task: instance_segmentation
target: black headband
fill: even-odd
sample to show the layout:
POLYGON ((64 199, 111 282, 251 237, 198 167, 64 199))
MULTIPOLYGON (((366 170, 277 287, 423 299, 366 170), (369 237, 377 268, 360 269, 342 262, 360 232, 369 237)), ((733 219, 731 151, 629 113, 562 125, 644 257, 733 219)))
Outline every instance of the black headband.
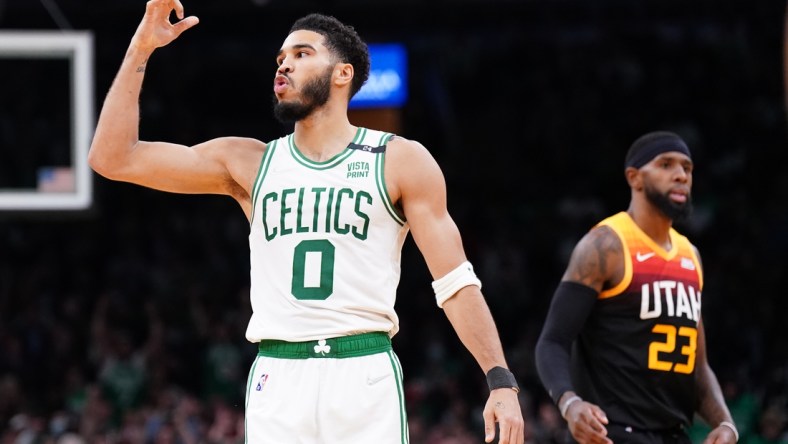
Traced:
POLYGON ((628 167, 640 168, 660 154, 673 151, 682 153, 691 158, 691 154, 688 147, 681 137, 673 133, 664 131, 659 131, 646 134, 635 141, 630 148, 626 156, 625 163, 625 168, 628 167))

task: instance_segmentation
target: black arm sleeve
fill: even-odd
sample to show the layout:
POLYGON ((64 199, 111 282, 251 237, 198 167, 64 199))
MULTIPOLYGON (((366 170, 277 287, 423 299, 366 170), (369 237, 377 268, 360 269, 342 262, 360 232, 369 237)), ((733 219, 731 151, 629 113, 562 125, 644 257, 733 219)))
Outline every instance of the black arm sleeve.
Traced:
POLYGON ((598 297, 597 291, 587 286, 574 282, 562 281, 558 286, 555 292, 541 333, 536 345, 535 351, 536 367, 542 383, 556 404, 563 393, 572 389, 570 373, 570 355, 572 343, 580 332, 598 297))

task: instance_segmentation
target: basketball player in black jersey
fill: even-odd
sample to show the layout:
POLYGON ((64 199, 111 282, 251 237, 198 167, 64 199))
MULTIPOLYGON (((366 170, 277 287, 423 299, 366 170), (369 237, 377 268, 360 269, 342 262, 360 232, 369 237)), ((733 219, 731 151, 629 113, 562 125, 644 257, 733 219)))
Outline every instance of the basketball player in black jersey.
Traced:
POLYGON ((631 189, 629 208, 598 223, 576 245, 565 273, 555 292, 543 329, 536 346, 536 363, 541 380, 566 420, 573 439, 581 443, 690 443, 685 430, 691 423, 696 412, 713 428, 704 443, 733 444, 739 439, 713 370, 708 365, 701 311, 703 276, 699 254, 694 246, 671 225, 690 213, 693 164, 687 144, 675 133, 660 131, 646 134, 632 144, 625 158, 625 177, 631 189))

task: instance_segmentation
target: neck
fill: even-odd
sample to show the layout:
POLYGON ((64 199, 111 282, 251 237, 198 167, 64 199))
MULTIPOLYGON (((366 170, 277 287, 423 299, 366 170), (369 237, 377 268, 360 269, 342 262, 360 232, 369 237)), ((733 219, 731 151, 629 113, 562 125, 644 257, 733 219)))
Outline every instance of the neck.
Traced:
POLYGON ((296 122, 294 131, 295 145, 303 155, 315 161, 324 161, 343 151, 354 138, 357 130, 349 121, 346 113, 330 112, 326 108, 317 110, 308 117, 296 122))
POLYGON ((672 226, 672 220, 666 216, 657 208, 645 202, 641 202, 633 198, 627 212, 639 228, 655 242, 666 250, 670 250, 672 247, 669 233, 672 226))

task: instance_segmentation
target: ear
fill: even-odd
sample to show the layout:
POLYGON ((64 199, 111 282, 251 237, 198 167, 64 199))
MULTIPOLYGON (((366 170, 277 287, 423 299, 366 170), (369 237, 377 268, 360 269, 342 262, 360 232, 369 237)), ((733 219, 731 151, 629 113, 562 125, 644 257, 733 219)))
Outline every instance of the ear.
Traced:
POLYGON ((349 85, 351 83, 354 76, 354 70, 352 65, 348 63, 337 63, 335 67, 334 72, 333 80, 336 85, 341 86, 349 85))
POLYGON ((627 167, 625 170, 625 177, 629 185, 633 190, 640 191, 643 189, 642 176, 639 169, 632 167, 627 167))

